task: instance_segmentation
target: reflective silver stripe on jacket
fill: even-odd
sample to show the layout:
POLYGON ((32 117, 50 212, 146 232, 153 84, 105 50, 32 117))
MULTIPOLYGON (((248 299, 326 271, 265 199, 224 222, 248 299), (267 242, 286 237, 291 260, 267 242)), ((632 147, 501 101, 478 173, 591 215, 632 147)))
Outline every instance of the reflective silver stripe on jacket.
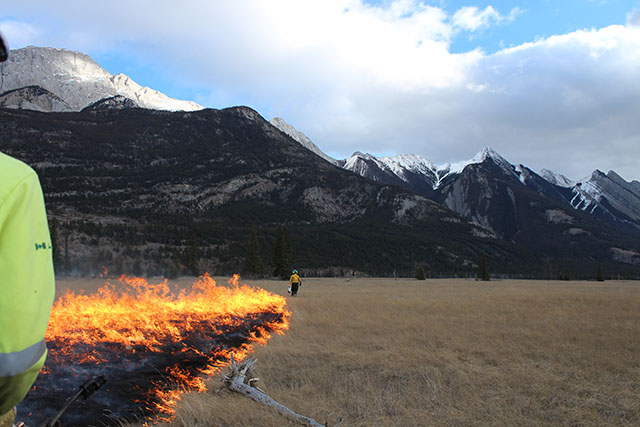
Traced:
POLYGON ((39 361, 47 349, 44 339, 39 342, 23 350, 10 353, 0 353, 0 377, 6 377, 18 375, 26 371, 39 361))

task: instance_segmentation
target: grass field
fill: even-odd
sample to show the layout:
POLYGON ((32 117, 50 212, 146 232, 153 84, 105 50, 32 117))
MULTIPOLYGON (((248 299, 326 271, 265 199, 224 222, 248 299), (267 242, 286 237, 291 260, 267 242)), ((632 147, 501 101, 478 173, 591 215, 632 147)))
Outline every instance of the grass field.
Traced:
MULTIPOLYGON (((640 282, 623 281, 595 282, 422 280, 358 279, 306 279, 298 297, 289 299, 292 316, 289 332, 271 339, 267 346, 256 347, 259 386, 277 400, 296 411, 332 425, 342 418, 344 426, 558 425, 577 426, 640 425, 640 282)), ((211 379, 208 393, 184 395, 172 426, 275 426, 290 425, 280 415, 242 396, 220 388, 219 378, 211 379)), ((246 282, 286 296, 286 282, 246 280, 246 282)))

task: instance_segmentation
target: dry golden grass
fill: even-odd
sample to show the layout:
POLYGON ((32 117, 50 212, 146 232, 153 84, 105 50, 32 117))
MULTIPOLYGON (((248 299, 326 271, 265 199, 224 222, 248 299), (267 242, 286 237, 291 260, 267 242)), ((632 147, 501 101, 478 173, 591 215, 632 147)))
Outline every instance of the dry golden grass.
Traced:
MULTIPOLYGON (((458 280, 306 279, 298 297, 289 299, 292 316, 290 330, 254 351, 260 376, 259 386, 278 401, 301 413, 332 425, 342 418, 345 426, 568 425, 575 426, 640 425, 640 282, 573 282, 507 281, 481 282, 458 280)), ((289 426, 282 416, 244 397, 220 388, 219 378, 210 380, 208 393, 184 396, 171 426, 289 426)), ((286 296, 286 283, 274 281, 247 282, 286 296)))

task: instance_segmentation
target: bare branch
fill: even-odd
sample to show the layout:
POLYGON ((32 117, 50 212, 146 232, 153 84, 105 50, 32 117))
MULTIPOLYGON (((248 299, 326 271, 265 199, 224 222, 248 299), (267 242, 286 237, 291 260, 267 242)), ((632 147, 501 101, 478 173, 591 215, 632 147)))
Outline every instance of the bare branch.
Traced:
MULTIPOLYGON (((251 358, 246 359, 236 365, 232 357, 230 367, 231 373, 222 378, 229 389, 246 396, 264 405, 271 407, 284 416, 300 424, 313 427, 326 427, 326 424, 322 424, 311 418, 297 413, 274 400, 261 390, 253 385, 257 378, 246 379, 247 372, 254 367, 256 360, 251 358)), ((342 420, 337 425, 341 424, 342 420)))

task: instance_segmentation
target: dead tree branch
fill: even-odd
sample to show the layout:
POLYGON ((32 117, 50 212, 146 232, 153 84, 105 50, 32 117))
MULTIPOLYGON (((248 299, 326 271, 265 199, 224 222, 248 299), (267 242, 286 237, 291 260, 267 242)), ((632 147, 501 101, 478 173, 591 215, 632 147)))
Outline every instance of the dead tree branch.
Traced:
POLYGON ((251 372, 256 362, 254 358, 248 358, 236 365, 232 355, 231 359, 230 374, 224 376, 224 382, 229 389, 236 392, 244 395, 264 405, 271 407, 284 416, 300 424, 313 427, 326 427, 326 424, 322 424, 311 418, 297 413, 276 401, 254 385, 258 378, 252 378, 251 372))

